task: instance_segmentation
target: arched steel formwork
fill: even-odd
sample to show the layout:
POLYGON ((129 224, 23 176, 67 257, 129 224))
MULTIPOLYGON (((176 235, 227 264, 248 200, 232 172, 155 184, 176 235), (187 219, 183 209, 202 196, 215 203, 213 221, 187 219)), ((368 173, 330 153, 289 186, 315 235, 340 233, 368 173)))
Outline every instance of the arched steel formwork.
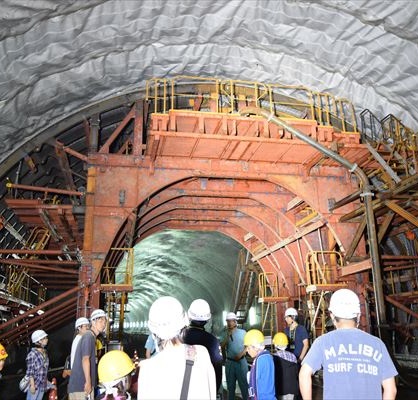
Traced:
MULTIPOLYGON (((144 238, 163 229, 178 229, 218 231, 236 240, 251 254, 252 261, 260 266, 273 290, 262 300, 276 304, 275 318, 280 318, 285 306, 296 304, 305 314, 315 335, 324 331, 327 297, 333 289, 348 286, 360 294, 365 312, 361 324, 364 329, 378 331, 383 323, 399 330, 405 315, 415 319, 414 299, 417 291, 401 288, 402 271, 416 271, 414 254, 391 254, 390 243, 405 232, 412 232, 418 224, 414 205, 418 180, 415 173, 415 145, 405 126, 392 124, 385 140, 376 140, 367 128, 360 134, 353 119, 351 106, 345 101, 321 107, 315 102, 316 95, 306 96, 311 100, 292 102, 272 86, 241 82, 200 81, 196 77, 183 86, 158 80, 150 82, 144 95, 134 94, 125 104, 113 109, 92 108, 88 118, 77 124, 69 125, 48 140, 54 151, 60 173, 40 174, 38 180, 25 179, 30 173, 36 177, 41 166, 32 161, 43 148, 36 147, 22 161, 27 173, 8 183, 8 192, 2 196, 13 216, 4 213, 2 226, 13 238, 1 247, 3 265, 24 267, 38 279, 42 278, 52 287, 73 299, 74 285, 78 285, 77 313, 85 315, 103 302, 102 293, 129 292, 132 288, 128 280, 122 284, 114 279, 116 268, 126 250, 144 238), (292 128, 364 171, 370 183, 372 218, 376 223, 376 244, 371 243, 371 233, 365 232, 368 221, 364 206, 363 185, 345 166, 295 135, 292 128), (53 238, 44 247, 32 252, 11 225, 15 217, 30 228, 46 225, 53 238), (390 321, 380 321, 373 270, 373 258, 378 257, 382 265, 378 275, 383 279, 384 299, 383 310, 392 309, 390 321), (266 110, 270 118, 238 113, 248 106, 266 110), (272 116, 279 116, 291 129, 275 124, 272 116), (11 254, 25 254, 24 260, 11 260, 11 254), (50 271, 57 273, 55 281, 45 276, 50 271), (53 181, 58 175, 60 180, 57 185, 53 181)), ((14 340, 20 340, 26 331, 15 327, 14 340)), ((48 309, 42 321, 50 319, 48 309)))

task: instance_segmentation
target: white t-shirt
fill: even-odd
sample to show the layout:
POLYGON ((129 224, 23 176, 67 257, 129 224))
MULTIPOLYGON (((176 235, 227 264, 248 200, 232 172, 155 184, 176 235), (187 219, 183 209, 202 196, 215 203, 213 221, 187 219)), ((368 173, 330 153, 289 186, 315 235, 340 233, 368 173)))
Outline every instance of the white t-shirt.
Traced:
POLYGON ((73 366, 73 361, 75 357, 75 354, 78 343, 80 340, 82 336, 81 334, 77 334, 73 340, 71 348, 70 361, 70 366, 71 370, 73 366))
MULTIPOLYGON (((180 397, 185 372, 186 360, 186 350, 184 344, 174 346, 169 344, 166 348, 151 358, 141 361, 140 366, 138 380, 138 400, 172 400, 180 397)), ((207 400, 216 399, 216 381, 214 369, 207 350, 204 346, 199 345, 195 345, 196 353, 194 365, 192 366, 188 396, 189 399, 198 400, 207 400)))

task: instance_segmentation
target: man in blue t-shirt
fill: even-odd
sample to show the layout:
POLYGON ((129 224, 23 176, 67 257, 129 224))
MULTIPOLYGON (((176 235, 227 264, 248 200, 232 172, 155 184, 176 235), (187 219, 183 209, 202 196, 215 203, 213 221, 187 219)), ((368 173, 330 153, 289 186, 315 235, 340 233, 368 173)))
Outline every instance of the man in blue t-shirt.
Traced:
POLYGON ((336 330, 332 331, 317 338, 303 361, 299 376, 300 390, 304 400, 312 399, 312 375, 323 367, 323 400, 352 400, 367 399, 372 400, 395 399, 397 390, 395 380, 397 372, 385 345, 380 339, 357 328, 360 315, 360 304, 358 296, 352 291, 348 289, 340 289, 333 294, 330 301, 329 311, 336 330))
POLYGON ((285 310, 285 321, 287 326, 284 331, 288 338, 289 342, 288 350, 295 355, 298 362, 301 363, 307 352, 309 347, 309 335, 306 329, 303 325, 298 325, 298 313, 296 309, 291 307, 285 310))

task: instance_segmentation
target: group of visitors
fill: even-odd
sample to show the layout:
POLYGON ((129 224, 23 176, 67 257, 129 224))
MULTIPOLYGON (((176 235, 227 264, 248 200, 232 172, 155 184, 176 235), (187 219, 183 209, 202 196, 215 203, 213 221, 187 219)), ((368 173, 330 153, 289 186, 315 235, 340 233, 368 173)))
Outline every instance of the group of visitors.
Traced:
MULTIPOLYGON (((317 338, 309 349, 308 333, 304 327, 297 322, 297 311, 293 307, 285 311, 286 328, 273 336, 274 351, 267 349, 263 333, 255 328, 247 331, 238 327, 236 314, 231 312, 226 315, 227 330, 220 340, 204 329, 212 315, 209 304, 203 299, 193 300, 186 314, 179 300, 170 296, 161 297, 154 302, 149 311, 148 327, 151 332, 146 345, 146 358, 139 363, 137 399, 216 399, 222 391, 222 370, 224 350, 228 400, 234 400, 237 381, 242 399, 273 400, 312 399, 312 375, 323 368, 323 399, 395 399, 397 391, 395 381, 397 372, 384 344, 380 339, 358 329, 358 325, 361 312, 359 298, 352 290, 340 289, 331 296, 329 308, 330 316, 336 329, 317 338), (252 359, 250 372, 246 355, 252 359)), ((102 309, 92 311, 90 321, 84 317, 78 318, 75 324, 77 332, 71 348, 71 372, 68 384, 69 400, 93 400, 98 383, 101 389, 96 395, 96 399, 111 400, 129 400, 130 377, 137 367, 129 356, 121 350, 113 350, 103 354, 97 366, 96 351, 96 337, 106 330, 107 316, 102 309)), ((36 330, 31 337, 33 347, 27 356, 27 374, 29 383, 26 400, 41 400, 52 384, 47 378, 49 362, 47 351, 48 335, 44 330, 36 330)), ((7 357, 7 351, 0 343, 0 372, 7 357)))
POLYGON ((359 297, 350 289, 340 289, 331 296, 329 308, 330 316, 336 329, 317 338, 309 349, 306 329, 296 323, 297 312, 293 309, 286 310, 285 317, 288 326, 285 333, 279 332, 274 336, 273 341, 276 351, 273 355, 265 350, 264 335, 260 331, 253 329, 244 334, 244 343, 248 353, 253 359, 249 379, 249 397, 256 400, 295 399, 301 396, 303 400, 312 400, 312 375, 319 370, 323 370, 323 400, 372 399, 395 399, 397 391, 395 380, 397 372, 384 343, 378 338, 358 329, 361 313, 359 297), (298 374, 298 363, 302 363, 298 374), (299 377, 299 385, 296 384, 299 377))
POLYGON ((263 333, 255 328, 247 332, 237 327, 237 318, 235 313, 228 313, 226 317, 227 325, 227 334, 222 342, 226 352, 225 368, 228 393, 228 400, 235 399, 236 382, 238 382, 242 399, 275 400, 293 400, 299 392, 298 379, 298 360, 303 360, 304 343, 308 336, 306 329, 297 324, 297 312, 293 308, 286 311, 286 319, 288 323, 288 332, 292 330, 297 331, 287 335, 282 332, 278 332, 273 339, 275 350, 272 355, 271 350, 266 350, 265 338, 263 333), (245 356, 246 352, 253 361, 249 375, 248 373, 248 363, 245 356), (293 346, 289 346, 288 336, 292 337, 293 346), (285 350, 289 347, 293 352, 285 350), (287 317, 292 314, 292 318, 287 317))

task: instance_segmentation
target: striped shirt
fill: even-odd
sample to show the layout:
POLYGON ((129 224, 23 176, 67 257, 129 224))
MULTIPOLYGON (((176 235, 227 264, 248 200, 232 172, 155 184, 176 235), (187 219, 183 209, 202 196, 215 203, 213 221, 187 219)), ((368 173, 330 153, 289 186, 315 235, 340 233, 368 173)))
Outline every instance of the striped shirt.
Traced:
POLYGON ((296 356, 292 353, 288 351, 284 350, 277 350, 275 354, 276 355, 288 361, 297 363, 297 361, 296 356))
POLYGON ((47 376, 49 364, 49 359, 47 353, 42 353, 35 348, 31 348, 33 349, 28 353, 26 360, 27 368, 26 375, 33 377, 36 389, 46 391, 47 387, 47 376))

